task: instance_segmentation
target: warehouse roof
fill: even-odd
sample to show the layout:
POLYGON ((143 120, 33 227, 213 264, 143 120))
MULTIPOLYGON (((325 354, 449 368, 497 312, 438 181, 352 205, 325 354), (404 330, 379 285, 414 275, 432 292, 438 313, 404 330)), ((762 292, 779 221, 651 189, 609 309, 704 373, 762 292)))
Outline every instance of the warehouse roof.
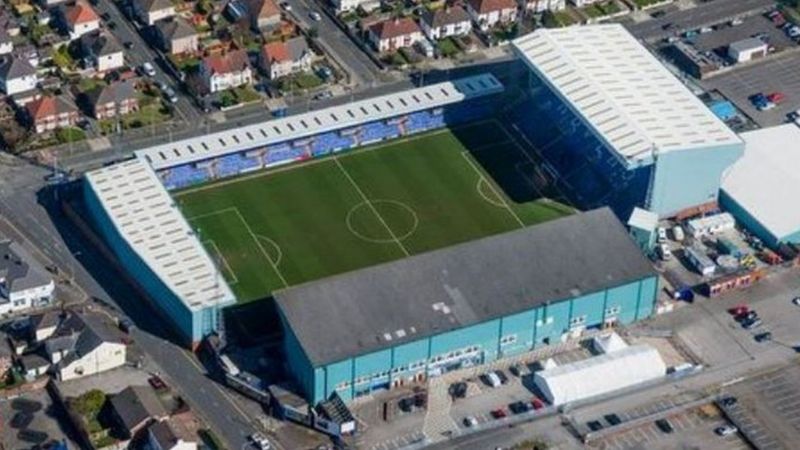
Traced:
POLYGON ((491 74, 484 74, 386 95, 256 124, 153 147, 135 152, 139 157, 147 160, 156 170, 254 148, 311 136, 320 133, 357 125, 367 121, 379 120, 458 102, 465 99, 503 91, 503 85, 491 74))
POLYGON ((551 87, 562 95, 579 116, 583 117, 620 156, 633 164, 646 164, 652 162, 653 149, 661 152, 737 143, 742 141, 723 123, 621 25, 608 24, 554 29, 541 29, 515 40, 514 45, 518 53, 551 87))
POLYGON ((723 177, 722 190, 744 209, 776 238, 780 239, 800 231, 800 208, 789 206, 795 204, 800 183, 800 128, 794 124, 784 124, 779 126, 747 132, 740 134, 745 143, 744 155, 727 172, 723 177))
POLYGON ((212 306, 223 306, 235 301, 234 295, 185 219, 152 169, 138 158, 87 173, 86 178, 121 237, 189 309, 194 310, 212 306))
POLYGON ((768 44, 761 39, 751 37, 731 43, 729 47, 730 50, 738 52, 744 52, 763 48, 766 49, 768 44))
POLYGON ((318 366, 526 310, 549 302, 583 295, 655 275, 654 270, 629 237, 621 224, 609 209, 605 208, 435 251, 282 290, 274 294, 278 305, 313 365, 318 366))

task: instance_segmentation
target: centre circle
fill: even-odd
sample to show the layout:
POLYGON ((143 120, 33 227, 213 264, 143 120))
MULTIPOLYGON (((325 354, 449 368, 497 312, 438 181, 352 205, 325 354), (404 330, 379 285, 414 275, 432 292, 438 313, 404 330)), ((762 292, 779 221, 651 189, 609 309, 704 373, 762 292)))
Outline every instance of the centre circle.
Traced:
POLYGON ((404 203, 396 200, 379 199, 362 202, 351 208, 346 217, 346 224, 349 230, 357 237, 368 242, 377 243, 391 243, 404 240, 413 234, 417 227, 419 222, 418 216, 412 208, 404 203))

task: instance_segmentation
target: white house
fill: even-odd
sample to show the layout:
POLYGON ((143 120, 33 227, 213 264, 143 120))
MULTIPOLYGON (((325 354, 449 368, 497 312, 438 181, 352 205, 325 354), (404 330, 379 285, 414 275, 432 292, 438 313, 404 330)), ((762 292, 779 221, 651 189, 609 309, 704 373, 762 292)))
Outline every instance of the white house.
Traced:
POLYGON ((147 441, 147 450, 197 450, 198 446, 197 443, 187 439, 184 439, 169 419, 166 419, 153 424, 148 428, 147 441))
POLYGON ((49 361, 52 365, 53 370, 59 379, 64 381, 91 375, 113 369, 124 365, 126 361, 126 345, 122 342, 120 333, 109 324, 91 316, 82 317, 73 312, 67 312, 59 315, 56 329, 44 341, 43 347, 49 361))
POLYGON ((12 52, 14 48, 13 41, 11 37, 5 29, 0 28, 0 55, 4 55, 8 54, 12 52))
POLYGON ((123 67, 125 65, 123 48, 112 35, 100 32, 102 33, 96 33, 88 34, 81 37, 81 44, 83 55, 87 63, 98 72, 104 72, 123 67))
POLYGON ((517 5, 514 0, 469 0, 466 4, 466 8, 475 25, 481 30, 485 31, 499 24, 507 24, 515 21, 517 16, 517 5))
POLYGON ((304 36, 299 36, 284 42, 275 42, 264 45, 260 54, 259 65, 262 71, 272 80, 295 73, 306 71, 310 69, 313 58, 313 54, 310 50, 304 36))
POLYGON ((380 52, 394 51, 404 47, 410 47, 424 39, 421 29, 412 18, 396 18, 378 22, 368 27, 368 38, 373 47, 380 52))
POLYGON ((547 11, 560 11, 566 8, 566 0, 522 0, 522 6, 527 12, 537 14, 547 11))
POLYGON ((570 3, 576 7, 580 8, 586 6, 596 3, 598 3, 605 0, 570 0, 570 3))
POLYGON ((54 281, 44 269, 36 262, 30 256, 22 247, 11 241, 1 241, 0 246, 0 314, 4 315, 34 307, 44 306, 50 303, 55 287, 54 281))
POLYGON ((472 26, 469 14, 461 6, 454 6, 439 9, 435 11, 428 10, 424 13, 420 22, 420 26, 427 37, 432 40, 437 40, 452 36, 464 36, 470 33, 472 26))
POLYGON ((367 12, 370 12, 380 7, 380 0, 332 0, 332 3, 337 14, 353 11, 359 8, 367 12))
POLYGON ((175 6, 168 0, 133 0, 133 8, 136 15, 142 23, 149 25, 154 25, 157 21, 171 17, 176 15, 175 6))
POLYGON ((249 85, 252 81, 253 76, 249 61, 247 54, 244 50, 236 50, 223 55, 217 55, 204 58, 200 66, 200 74, 203 80, 205 87, 209 93, 213 93, 245 85, 249 85))
POLYGON ((77 39, 81 36, 99 30, 100 26, 100 19, 92 7, 83 1, 78 1, 73 5, 66 8, 64 12, 64 20, 71 40, 77 39))

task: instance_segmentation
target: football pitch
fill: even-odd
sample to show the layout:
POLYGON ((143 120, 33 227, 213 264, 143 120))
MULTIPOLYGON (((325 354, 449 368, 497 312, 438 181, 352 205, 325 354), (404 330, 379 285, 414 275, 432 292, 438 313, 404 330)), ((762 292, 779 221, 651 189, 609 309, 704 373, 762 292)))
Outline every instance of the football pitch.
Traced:
POLYGON ((557 200, 559 194, 548 191, 548 184, 536 176, 536 158, 496 121, 488 121, 387 142, 312 161, 242 176, 180 191, 173 194, 188 221, 220 268, 241 303, 267 297, 275 290, 324 277, 389 261, 553 219, 572 213, 573 209, 557 200))

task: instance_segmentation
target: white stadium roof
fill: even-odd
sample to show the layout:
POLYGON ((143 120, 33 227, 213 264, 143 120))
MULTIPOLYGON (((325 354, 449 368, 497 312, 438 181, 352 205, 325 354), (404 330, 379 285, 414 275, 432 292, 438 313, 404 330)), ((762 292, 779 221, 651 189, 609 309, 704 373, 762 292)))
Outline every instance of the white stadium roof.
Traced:
POLYGON ((745 143, 744 155, 723 175, 722 190, 744 209, 778 240, 800 231, 800 208, 795 207, 800 189, 800 128, 794 124, 785 124, 777 126, 743 133, 740 135, 745 143))
POLYGON ((214 306, 224 306, 236 301, 234 295, 151 167, 139 159, 134 159, 87 173, 86 178, 119 234, 159 278, 192 311, 214 306))
POLYGON ((296 115, 180 141, 147 148, 136 152, 137 156, 147 160, 156 170, 258 147, 302 138, 324 132, 357 125, 366 121, 379 120, 454 103, 470 98, 503 91, 503 85, 491 74, 482 74, 453 81, 440 83, 296 115))
POLYGON ((655 348, 645 345, 635 345, 582 360, 535 372, 533 381, 551 404, 558 405, 582 400, 657 379, 666 375, 666 366, 659 353, 655 348))
POLYGON ((723 123, 620 24, 608 24, 554 29, 541 29, 515 40, 514 46, 523 59, 555 90, 563 96, 579 116, 583 117, 618 154, 632 163, 649 163, 652 159, 652 149, 662 152, 738 143, 742 141, 723 123))

